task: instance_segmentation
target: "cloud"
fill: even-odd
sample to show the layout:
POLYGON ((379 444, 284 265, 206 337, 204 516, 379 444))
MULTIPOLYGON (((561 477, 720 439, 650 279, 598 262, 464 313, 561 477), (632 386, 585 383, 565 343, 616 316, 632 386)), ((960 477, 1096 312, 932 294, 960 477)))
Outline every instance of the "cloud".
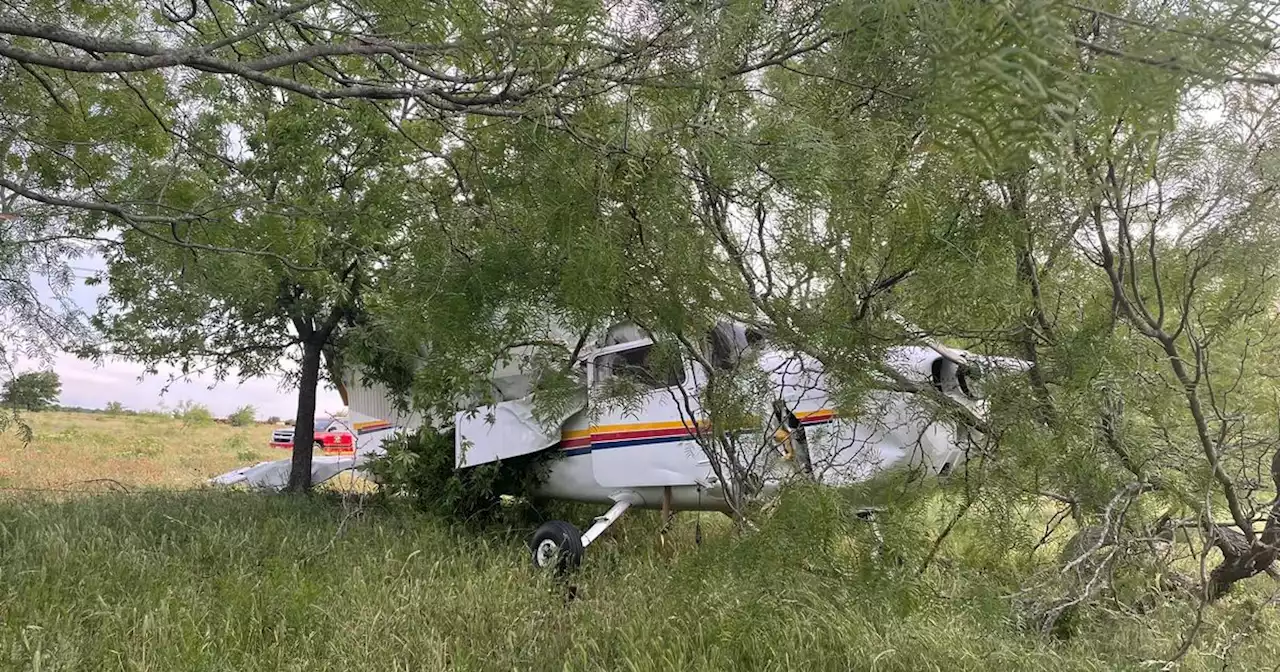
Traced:
POLYGON ((99 372, 74 370, 64 364, 58 368, 60 379, 64 387, 74 383, 77 387, 98 385, 103 386, 112 386, 118 383, 118 379, 111 375, 99 372))

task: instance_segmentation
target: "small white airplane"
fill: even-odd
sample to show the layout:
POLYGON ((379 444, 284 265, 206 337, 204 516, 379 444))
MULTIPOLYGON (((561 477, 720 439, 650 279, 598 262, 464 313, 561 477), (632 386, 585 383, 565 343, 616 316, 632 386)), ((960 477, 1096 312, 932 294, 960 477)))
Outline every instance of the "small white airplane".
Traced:
MULTIPOLYGON (((976 438, 976 429, 951 420, 939 420, 915 392, 873 391, 857 414, 839 413, 833 406, 827 378, 815 359, 750 338, 742 325, 725 324, 710 336, 706 356, 667 366, 671 358, 653 357, 655 341, 629 325, 617 325, 592 347, 583 350, 574 364, 585 386, 578 402, 551 420, 536 417, 531 381, 507 378, 509 397, 495 404, 457 413, 453 421, 456 467, 461 469, 543 451, 557 451, 536 496, 608 505, 584 532, 567 521, 549 521, 537 529, 529 544, 534 566, 565 572, 580 565, 586 549, 630 508, 729 512, 732 488, 749 488, 757 495, 767 495, 794 477, 834 486, 851 485, 894 470, 914 470, 925 475, 945 476, 965 462, 967 442, 976 438), (744 363, 760 375, 758 421, 729 435, 711 436, 699 405, 700 393, 713 373, 706 365, 730 367, 744 363), (739 469, 728 469, 715 447, 721 439, 733 441, 739 469), (624 402, 603 392, 620 380, 633 391, 624 402)), ((986 409, 976 372, 1026 370, 1029 364, 1016 359, 983 357, 933 344, 890 349, 884 362, 912 383, 926 385, 982 418, 986 409)), ((380 387, 353 377, 347 382, 352 429, 358 436, 355 456, 315 457, 312 483, 318 483, 383 454, 381 443, 396 432, 416 430, 421 419, 399 416, 380 387)), ((211 480, 215 483, 278 489, 287 483, 288 459, 237 470, 211 480)))

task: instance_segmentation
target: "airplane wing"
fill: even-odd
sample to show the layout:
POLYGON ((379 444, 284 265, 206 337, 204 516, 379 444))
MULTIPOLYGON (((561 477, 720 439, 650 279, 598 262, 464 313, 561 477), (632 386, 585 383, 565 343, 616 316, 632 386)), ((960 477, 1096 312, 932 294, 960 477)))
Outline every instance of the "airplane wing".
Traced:
MULTIPOLYGON (((287 486, 291 465, 291 459, 285 459, 259 463, 255 465, 234 470, 208 480, 211 485, 228 486, 242 484, 254 489, 281 490, 287 486)), ((368 453, 363 455, 347 456, 314 456, 312 464, 312 484, 317 485, 332 478, 340 473, 360 466, 371 457, 368 453)))
MULTIPOLYGON (((381 446, 382 442, 400 428, 391 427, 359 436, 355 455, 314 456, 312 462, 311 481, 312 485, 320 484, 347 470, 358 469, 368 461, 386 453, 381 446)), ((273 460, 229 471, 206 481, 211 485, 221 486, 244 485, 252 489, 280 490, 287 486, 291 463, 291 459, 273 460)))

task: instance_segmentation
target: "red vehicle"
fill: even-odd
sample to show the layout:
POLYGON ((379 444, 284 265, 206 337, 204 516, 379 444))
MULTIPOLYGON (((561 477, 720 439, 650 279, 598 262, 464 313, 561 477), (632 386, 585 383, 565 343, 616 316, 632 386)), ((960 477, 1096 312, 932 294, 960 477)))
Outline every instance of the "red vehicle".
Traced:
MULTIPOLYGON (((316 419, 314 427, 314 448, 328 454, 354 454, 355 446, 354 436, 342 421, 332 418, 316 419)), ((273 430, 270 446, 275 448, 293 449, 294 427, 287 427, 273 430)))

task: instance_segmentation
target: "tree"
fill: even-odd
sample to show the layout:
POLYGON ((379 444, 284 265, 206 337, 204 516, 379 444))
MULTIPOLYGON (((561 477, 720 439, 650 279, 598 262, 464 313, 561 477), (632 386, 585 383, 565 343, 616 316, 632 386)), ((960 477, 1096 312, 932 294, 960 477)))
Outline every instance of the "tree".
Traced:
POLYGON ((172 412, 172 416, 176 419, 181 420, 184 426, 193 425, 209 425, 214 423, 214 417, 208 406, 188 400, 184 400, 172 412))
POLYGON ((54 371, 25 372, 8 380, 4 383, 2 396, 0 400, 7 408, 34 411, 41 411, 56 405, 61 389, 61 384, 58 376, 54 371))
MULTIPOLYGON (((339 386, 343 333, 358 317, 367 269, 377 264, 413 206, 416 190, 410 179, 428 157, 409 154, 412 148, 371 105, 336 111, 318 103, 301 101, 282 106, 270 93, 226 88, 209 98, 208 105, 228 107, 232 96, 241 103, 219 120, 237 125, 250 154, 215 161, 191 170, 168 165, 169 179, 139 189, 181 190, 236 205, 209 223, 184 227, 184 238, 211 249, 250 246, 258 253, 229 256, 160 243, 135 231, 125 231, 123 247, 108 254, 110 286, 94 325, 115 345, 111 351, 153 364, 170 363, 186 372, 200 366, 221 378, 233 374, 245 377, 279 372, 281 356, 297 363, 291 378, 299 389, 295 445, 311 446, 317 385, 326 378, 339 386)), ((309 489, 311 450, 295 450, 291 489, 309 489)))
POLYGON ((105 408, 105 412, 110 415, 120 415, 124 413, 125 409, 122 403, 118 401, 109 401, 105 408))
MULTIPOLYGON (((18 375, 14 368, 19 357, 49 363, 54 352, 85 336, 82 313, 69 298, 68 293, 77 277, 70 264, 93 246, 93 236, 64 217, 43 212, 9 188, 0 186, 0 367, 14 377, 18 375)), ((58 108, 33 82, 20 82, 9 69, 0 68, 0 151, 4 158, 0 165, 0 180, 29 186, 56 182, 66 175, 23 151, 23 137, 49 120, 58 108)), ((0 413, 0 430, 5 429, 14 418, 0 413)))
MULTIPOLYGON (((360 287, 388 235, 385 228, 351 220, 413 213, 414 207, 381 208, 398 204, 417 173, 448 171, 440 145, 465 140, 468 124, 454 122, 457 115, 514 119, 529 114, 550 120, 574 102, 611 89, 649 49, 602 28, 601 8, 566 6, 534 11, 494 11, 463 5, 444 11, 311 1, 276 7, 210 2, 187 13, 111 12, 35 1, 22 4, 21 14, 0 14, 0 33, 15 40, 0 47, 6 74, 26 96, 35 95, 46 114, 31 115, 24 99, 9 105, 16 118, 37 121, 18 135, 10 153, 39 167, 35 184, 0 175, 0 186, 24 203, 81 222, 89 233, 115 226, 127 232, 111 249, 111 306, 125 310, 121 316, 102 310, 96 325, 123 346, 115 351, 149 361, 202 367, 249 376, 275 369, 277 356, 296 347, 299 389, 297 445, 308 446, 323 358, 330 379, 337 380, 343 324, 354 320, 360 287), (417 151, 411 162, 397 149, 380 168, 371 165, 391 134, 417 151), (121 121, 138 127, 128 143, 116 142, 121 121), (351 152, 350 160, 326 165, 324 152, 351 152), (98 98, 105 104, 67 105, 98 98), (311 142, 329 133, 328 146, 311 142)), ((291 488, 309 488, 310 451, 296 451, 291 488)), ((92 346, 83 353, 98 356, 109 349, 92 346)))
MULTIPOLYGON (((630 318, 683 345, 696 358, 715 316, 735 316, 823 364, 845 409, 877 390, 909 391, 926 399, 940 418, 982 426, 989 440, 974 448, 964 490, 952 502, 957 519, 986 510, 991 531, 1008 525, 1010 506, 1055 504, 1085 529, 1102 528, 1098 544, 1078 546, 1087 555, 1145 557, 1153 529, 1198 529, 1227 559, 1201 582, 1207 596, 1219 596, 1234 580, 1272 569, 1275 529, 1253 532, 1251 521, 1280 519, 1267 501, 1249 501, 1273 477, 1263 429, 1277 412, 1269 375, 1275 329, 1275 103, 1274 75, 1256 73, 1270 30, 1264 11, 1242 2, 1187 14, 1139 2, 1128 9, 1040 5, 873 5, 861 13, 823 15, 819 30, 841 36, 776 68, 737 79, 690 77, 678 92, 634 88, 614 98, 585 101, 562 135, 544 133, 535 119, 487 127, 451 156, 469 190, 441 199, 429 227, 448 229, 456 258, 441 257, 433 235, 403 253, 416 260, 386 265, 369 296, 372 347, 361 356, 371 372, 446 413, 461 388, 482 399, 484 377, 512 346, 544 341, 541 319, 548 312, 583 333, 609 319, 630 318), (947 342, 994 354, 1017 355, 1037 364, 1026 379, 995 390, 990 417, 982 420, 883 365, 884 347, 901 342, 947 342), (1220 120, 1197 119, 1195 108, 1220 109, 1220 120)), ((701 16, 708 40, 663 55, 712 63, 786 30, 765 16, 747 20, 728 8, 701 16)), ((1108 559, 1045 614, 1093 599, 1106 582, 1108 559)), ((752 453, 717 449, 730 472, 744 470, 752 453)), ((563 360, 573 347, 543 345, 546 360, 563 360)))
MULTIPOLYGON (((1082 580, 1044 606, 1044 624, 1097 597, 1121 562, 1168 568, 1147 543, 1174 530, 1199 530, 1201 547, 1218 547, 1225 561, 1198 581, 1203 599, 1216 598, 1241 579, 1272 569, 1280 510, 1257 494, 1280 475, 1266 431, 1277 412, 1272 375, 1275 346, 1275 75, 1262 71, 1271 55, 1272 2, 1177 6, 1139 0, 1088 6, 1065 3, 631 3, 626 13, 591 4, 490 10, 469 4, 372 11, 365 2, 236 7, 212 1, 183 17, 106 12, 76 4, 65 29, 51 29, 53 4, 30 3, 30 17, 0 19, 5 72, 42 111, 13 140, 35 182, 0 181, 19 200, 84 223, 126 229, 111 257, 111 291, 98 322, 127 355, 248 375, 274 370, 279 353, 298 363, 297 445, 309 446, 316 382, 351 362, 433 416, 492 395, 484 380, 495 365, 519 351, 543 368, 543 399, 572 386, 569 363, 593 329, 628 319, 697 359, 717 319, 733 317, 823 365, 842 410, 884 390, 917 393, 938 418, 984 429, 961 485, 944 491, 940 505, 954 517, 940 537, 916 539, 927 567, 954 528, 970 520, 1006 555, 1019 507, 1055 506, 1082 531, 1064 568, 1082 580), (883 363, 885 347, 903 342, 949 343, 1032 361, 1030 375, 995 388, 983 419, 883 363), (54 104, 101 99, 100 114, 51 114, 54 104), (110 143, 125 120, 147 131, 132 143, 110 143), (575 343, 549 337, 549 316, 580 336, 575 343)), ((753 399, 737 399, 734 370, 717 371, 712 427, 728 427, 753 399)), ((749 473, 751 453, 731 444, 703 445, 726 475, 749 473)), ((309 450, 295 453, 293 488, 307 487, 309 450)), ((924 489, 893 492, 903 508, 922 502, 924 489)))
POLYGON ((256 418, 256 411, 254 407, 250 405, 246 405, 239 408, 227 418, 233 426, 240 427, 248 426, 253 424, 256 418))

